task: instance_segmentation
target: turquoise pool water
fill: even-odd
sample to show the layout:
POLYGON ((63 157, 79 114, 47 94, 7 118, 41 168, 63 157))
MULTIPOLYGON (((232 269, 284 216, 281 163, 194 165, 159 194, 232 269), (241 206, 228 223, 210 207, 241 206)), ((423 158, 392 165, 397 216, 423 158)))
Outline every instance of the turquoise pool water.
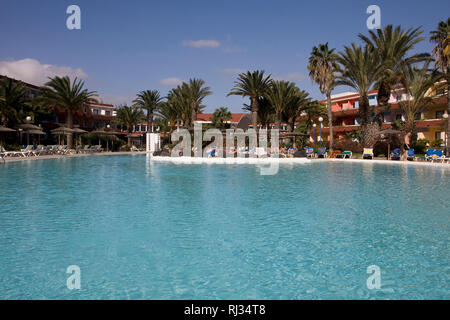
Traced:
POLYGON ((47 160, 0 164, 0 299, 382 299, 450 299, 449 235, 450 171, 437 168, 409 167, 367 163, 319 163, 282 166, 276 176, 260 176, 259 169, 251 165, 179 165, 148 162, 145 156, 113 156, 47 160), (66 285, 68 265, 78 265, 81 270, 81 290, 69 290, 66 285), (369 290, 366 285, 367 269, 372 264, 381 268, 381 289, 369 290))

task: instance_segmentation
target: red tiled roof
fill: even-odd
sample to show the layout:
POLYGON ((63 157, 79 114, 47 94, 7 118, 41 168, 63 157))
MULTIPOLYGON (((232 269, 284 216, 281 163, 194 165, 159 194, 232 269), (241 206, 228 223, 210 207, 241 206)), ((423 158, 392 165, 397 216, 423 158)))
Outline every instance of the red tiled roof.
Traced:
MULTIPOLYGON (((211 113, 203 113, 201 114, 197 114, 197 120, 200 121, 211 121, 213 114, 211 113)), ((238 123, 244 115, 248 115, 245 113, 232 113, 232 117, 231 122, 236 123, 238 123)))

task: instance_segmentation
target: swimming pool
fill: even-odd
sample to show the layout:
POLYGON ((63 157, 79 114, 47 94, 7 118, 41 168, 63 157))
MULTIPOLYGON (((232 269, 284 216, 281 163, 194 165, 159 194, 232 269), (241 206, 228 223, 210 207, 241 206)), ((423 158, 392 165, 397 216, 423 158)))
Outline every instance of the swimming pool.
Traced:
POLYGON ((151 162, 144 156, 94 156, 81 158, 42 160, 0 165, 0 298, 5 299, 372 299, 450 299, 449 234, 450 171, 440 168, 365 163, 313 162, 309 164, 281 165, 277 176, 262 176, 254 165, 179 165, 151 162), (68 290, 66 268, 75 264, 81 269, 81 290, 68 290), (366 284, 369 265, 377 265, 381 271, 381 288, 370 290, 366 284))

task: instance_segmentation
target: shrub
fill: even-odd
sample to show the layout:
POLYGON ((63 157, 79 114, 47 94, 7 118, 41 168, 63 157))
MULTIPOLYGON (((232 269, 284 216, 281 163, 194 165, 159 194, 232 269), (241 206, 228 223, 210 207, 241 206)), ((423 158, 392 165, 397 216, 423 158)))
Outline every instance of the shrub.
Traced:
POLYGON ((414 149, 415 153, 418 154, 425 154, 429 141, 425 139, 420 139, 415 142, 411 144, 411 148, 414 149))
POLYGON ((362 144, 356 141, 352 141, 351 139, 339 139, 337 140, 336 140, 333 146, 333 149, 337 150, 346 151, 351 151, 354 153, 361 153, 363 150, 362 144))
POLYGON ((440 147, 444 144, 444 141, 441 139, 437 139, 435 140, 434 140, 430 143, 431 147, 439 148, 440 147))

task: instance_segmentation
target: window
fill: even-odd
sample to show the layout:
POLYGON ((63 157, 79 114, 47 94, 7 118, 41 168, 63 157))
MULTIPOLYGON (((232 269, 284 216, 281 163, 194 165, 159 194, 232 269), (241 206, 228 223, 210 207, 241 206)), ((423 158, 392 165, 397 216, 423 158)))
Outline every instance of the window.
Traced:
POLYGON ((436 118, 434 119, 442 119, 444 114, 444 111, 436 111, 436 118))
POLYGON ((419 112, 415 114, 414 117, 415 120, 421 120, 421 113, 419 112))
POLYGON ((372 106, 376 106, 377 104, 377 95, 370 95, 369 98, 369 105, 372 106))
POLYGON ((442 138, 442 132, 435 132, 435 140, 443 139, 442 138))
POLYGON ((355 118, 354 121, 355 126, 356 125, 360 125, 361 120, 359 119, 361 118, 355 118))
POLYGON ((93 109, 93 113, 94 115, 98 115, 99 114, 99 110, 97 109, 93 109))
POLYGON ((396 120, 403 120, 403 118, 402 114, 396 114, 396 120))
POLYGON ((111 111, 105 111, 105 115, 107 116, 111 116, 111 111))
POLYGON ((354 109, 359 109, 359 101, 356 101, 353 106, 354 109))

